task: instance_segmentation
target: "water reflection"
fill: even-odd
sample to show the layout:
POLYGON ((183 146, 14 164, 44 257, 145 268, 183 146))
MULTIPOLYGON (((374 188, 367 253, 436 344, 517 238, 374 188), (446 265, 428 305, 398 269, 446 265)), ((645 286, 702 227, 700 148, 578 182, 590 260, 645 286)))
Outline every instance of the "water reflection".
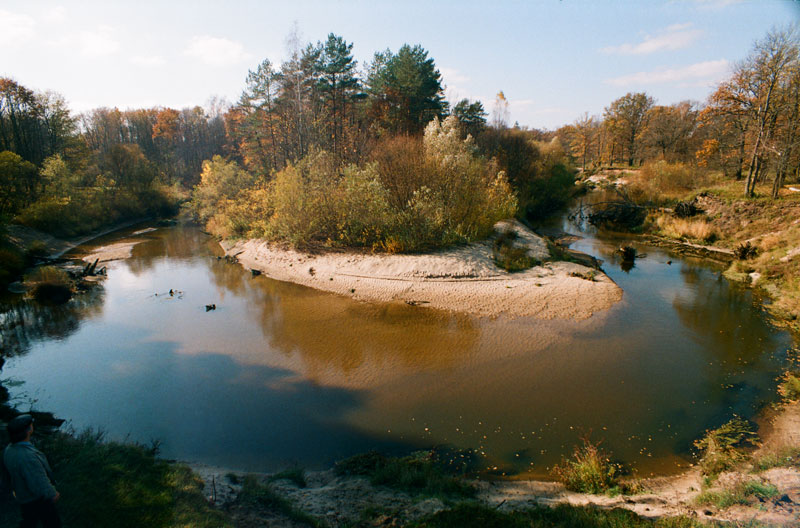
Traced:
POLYGON ((102 317, 104 293, 101 285, 96 285, 74 297, 66 304, 55 306, 47 306, 15 296, 0 304, 0 356, 9 357, 26 353, 35 342, 46 340, 61 340, 67 338, 78 330, 83 320, 102 317))
MULTIPOLYGON (((110 263, 108 280, 94 307, 76 310, 66 332, 31 329, 23 347, 32 353, 9 362, 9 372, 23 380, 43 407, 82 425, 100 426, 117 436, 129 434, 136 440, 162 439, 167 456, 265 470, 288 460, 319 468, 333 459, 373 448, 405 448, 446 444, 479 449, 485 466, 541 475, 587 433, 643 472, 675 470, 695 438, 736 412, 749 417, 772 393, 790 338, 766 324, 749 290, 729 286, 712 263, 678 257, 652 247, 633 269, 620 270, 614 251, 626 238, 589 235, 572 246, 607 260, 607 273, 625 290, 622 303, 585 321, 487 320, 399 304, 366 303, 252 275, 237 265, 225 261, 217 244, 194 228, 178 227, 140 234, 131 259, 110 263), (204 306, 213 302, 218 310, 206 313, 204 306), (184 292, 177 296, 162 295, 171 289, 184 292)), ((52 307, 33 318, 45 322, 52 307)))
POLYGON ((271 347, 289 357, 297 355, 302 362, 304 375, 321 383, 354 386, 373 385, 380 380, 409 371, 415 372, 445 369, 470 359, 480 337, 480 330, 473 319, 466 316, 416 308, 404 304, 358 303, 350 299, 260 277, 253 278, 239 267, 220 260, 212 260, 208 263, 217 287, 245 298, 250 307, 248 318, 258 325, 271 347))

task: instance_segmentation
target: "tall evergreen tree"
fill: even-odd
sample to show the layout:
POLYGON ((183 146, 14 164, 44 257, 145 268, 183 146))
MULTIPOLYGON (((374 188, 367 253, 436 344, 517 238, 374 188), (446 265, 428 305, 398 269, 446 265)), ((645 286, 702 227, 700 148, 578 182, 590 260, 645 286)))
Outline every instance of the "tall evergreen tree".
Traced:
POLYGON ((433 59, 428 57, 428 53, 420 45, 410 46, 406 44, 395 54, 388 50, 376 54, 368 75, 368 83, 373 115, 384 128, 394 133, 418 134, 422 132, 427 123, 435 117, 442 117, 446 108, 440 73, 436 67, 433 59))

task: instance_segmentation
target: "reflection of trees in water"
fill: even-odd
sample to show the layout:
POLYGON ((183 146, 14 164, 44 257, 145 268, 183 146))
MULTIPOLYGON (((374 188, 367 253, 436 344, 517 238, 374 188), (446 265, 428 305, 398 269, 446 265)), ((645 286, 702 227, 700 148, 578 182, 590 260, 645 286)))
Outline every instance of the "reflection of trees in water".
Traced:
POLYGON ((698 339, 702 339, 718 355, 718 359, 735 362, 740 359, 749 361, 761 359, 764 351, 774 350, 780 347, 782 339, 777 331, 767 323, 763 314, 755 305, 751 291, 730 283, 720 275, 710 273, 704 269, 684 264, 681 274, 686 284, 691 286, 691 295, 677 295, 673 302, 673 306, 682 323, 693 330, 698 339))
POLYGON ((98 316, 102 313, 105 291, 101 285, 95 285, 88 290, 72 298, 68 303, 58 306, 48 306, 40 304, 35 301, 23 299, 0 305, 0 355, 8 357, 26 353, 34 342, 49 339, 63 339, 77 331, 82 320, 98 316))
POLYGON ((471 317, 412 307, 397 303, 361 303, 345 297, 292 284, 259 277, 254 279, 238 265, 223 261, 212 261, 210 268, 216 284, 238 295, 246 297, 254 308, 253 316, 272 345, 286 354, 298 353, 312 374, 333 368, 339 373, 349 373, 366 365, 398 366, 405 369, 424 370, 447 368, 459 364, 471 356, 477 346, 481 332, 471 317))
POLYGON ((686 263, 680 272, 691 293, 675 297, 673 306, 681 322, 694 332, 695 339, 712 361, 704 367, 709 371, 709 379, 718 379, 718 383, 709 384, 709 398, 722 408, 745 414, 754 412, 760 400, 768 396, 774 384, 774 376, 780 368, 789 345, 788 337, 770 326, 753 301, 752 292, 743 287, 730 283, 720 275, 686 263))
POLYGON ((127 264, 131 272, 137 276, 151 269, 157 261, 167 258, 180 261, 190 260, 202 255, 223 254, 217 241, 202 232, 192 225, 166 228, 142 235, 146 240, 134 246, 132 250, 132 258, 128 259, 127 264))

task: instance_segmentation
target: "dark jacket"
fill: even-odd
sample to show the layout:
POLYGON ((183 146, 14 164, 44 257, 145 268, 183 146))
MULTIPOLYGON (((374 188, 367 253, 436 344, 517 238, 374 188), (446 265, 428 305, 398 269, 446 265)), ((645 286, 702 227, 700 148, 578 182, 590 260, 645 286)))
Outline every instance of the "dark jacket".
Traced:
POLYGON ((52 472, 44 454, 39 451, 29 442, 23 442, 12 443, 4 450, 3 461, 10 486, 16 498, 20 503, 25 504, 40 499, 51 499, 55 497, 57 492, 54 486, 54 480, 52 472))

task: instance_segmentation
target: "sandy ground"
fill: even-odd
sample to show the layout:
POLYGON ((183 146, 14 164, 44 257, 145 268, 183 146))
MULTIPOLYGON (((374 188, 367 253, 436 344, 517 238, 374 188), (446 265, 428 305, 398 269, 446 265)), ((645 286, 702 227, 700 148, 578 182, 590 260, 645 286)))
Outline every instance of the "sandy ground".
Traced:
MULTIPOLYGON (((399 302, 489 317, 497 316, 586 319, 594 313, 608 309, 622 298, 622 290, 603 273, 575 263, 565 262, 548 262, 521 272, 509 273, 497 267, 493 261, 491 240, 429 254, 413 255, 395 255, 346 252, 307 253, 290 249, 261 240, 236 241, 221 243, 227 255, 236 258, 246 268, 260 271, 268 277, 373 302, 399 302)), ((530 255, 541 260, 549 258, 546 241, 517 222, 497 224, 496 230, 512 229, 518 233, 516 243, 527 247, 530 255)))
MULTIPOLYGON (((133 248, 137 244, 146 240, 142 238, 138 239, 127 239, 123 241, 103 246, 94 249, 88 254, 82 257, 82 260, 86 262, 93 262, 98 259, 100 263, 116 260, 123 260, 131 257, 133 248)), ((154 231, 156 231, 156 228, 147 228, 135 232, 128 235, 131 237, 154 231)))

